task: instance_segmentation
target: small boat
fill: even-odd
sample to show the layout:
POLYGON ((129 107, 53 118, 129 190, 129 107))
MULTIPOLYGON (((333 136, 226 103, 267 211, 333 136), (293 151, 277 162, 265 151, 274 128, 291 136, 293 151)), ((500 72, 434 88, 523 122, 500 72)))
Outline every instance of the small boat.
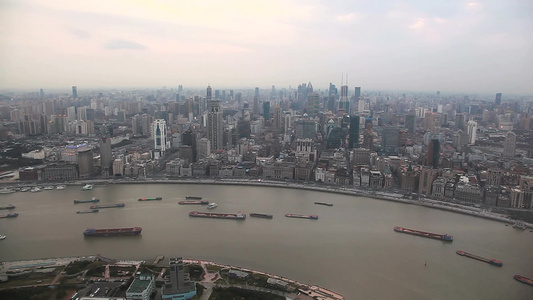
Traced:
POLYGON ((55 187, 57 188, 55 189, 59 190, 63 190, 67 187, 64 185, 59 185, 55 187))
POLYGON ((209 203, 207 206, 208 209, 213 209, 217 207, 218 206, 217 204, 213 202, 214 203, 209 203))
POLYGON ((96 213, 100 212, 99 211, 99 209, 89 209, 91 210, 85 210, 75 212, 78 214, 96 213))
POLYGON ((273 215, 272 214, 256 213, 250 213, 249 215, 252 217, 262 218, 271 219, 273 218, 273 215))
POLYGON ((10 204, 9 205, 1 207, 0 206, 0 210, 7 210, 14 209, 15 207, 14 205, 10 204))
POLYGON ((512 226, 512 227, 517 229, 524 230, 526 229, 525 223, 522 221, 516 221, 512 226))
POLYGON ((20 192, 27 192, 31 190, 31 188, 29 187, 24 187, 20 189, 20 192))
POLYGON ((18 213, 7 213, 9 214, 0 215, 0 218, 13 218, 18 217, 18 213))
POLYGON ((95 197, 91 197, 93 198, 89 200, 74 200, 74 204, 87 203, 96 203, 100 201, 100 200, 95 197))
POLYGON ((81 188, 82 190, 86 191, 91 190, 93 189, 93 185, 89 184, 87 184, 81 188))
POLYGON ((314 202, 314 204, 328 206, 332 206, 334 205, 330 203, 320 202, 314 202))
POLYGON ((151 201, 158 200, 162 200, 162 197, 152 197, 148 198, 141 198, 137 200, 139 201, 151 201))
POLYGON ((46 186, 42 189, 47 190, 52 190, 55 188, 52 186, 46 186))
POLYGON ((195 196, 186 196, 186 199, 191 200, 201 200, 202 198, 203 197, 195 196))
POLYGON ((316 220, 318 219, 318 215, 310 215, 292 214, 285 214, 286 217, 293 218, 298 218, 307 219, 316 220))
POLYGON ((112 208, 120 208, 125 207, 125 203, 117 203, 119 204, 102 205, 96 205, 90 206, 90 209, 95 209, 112 208))
POLYGON ((178 204, 183 205, 208 205, 209 203, 208 201, 204 200, 185 200, 183 201, 179 201, 178 204))
POLYGON ((5 235, 0 235, 0 240, 3 240, 7 237, 5 235))
POLYGON ((4 188, 0 189, 0 194, 5 194, 14 193, 15 191, 16 190, 6 188, 5 186, 4 188))
POLYGON ((473 254, 458 250, 458 251, 455 252, 459 255, 478 260, 495 266, 502 267, 503 265, 504 264, 500 261, 495 259, 489 259, 478 256, 473 254))
POLYGON ((30 192, 38 192, 42 191, 42 189, 38 187, 34 187, 30 189, 30 192))
POLYGON ((512 277, 516 280, 526 284, 531 285, 533 286, 533 280, 523 276, 519 275, 515 275, 512 277))

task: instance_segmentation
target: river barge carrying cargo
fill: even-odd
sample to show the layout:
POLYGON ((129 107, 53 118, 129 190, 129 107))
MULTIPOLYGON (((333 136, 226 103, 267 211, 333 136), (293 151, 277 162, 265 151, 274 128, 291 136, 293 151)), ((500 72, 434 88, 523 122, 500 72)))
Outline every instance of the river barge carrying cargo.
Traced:
POLYGON ((96 203, 100 201, 100 200, 94 197, 92 199, 88 200, 74 200, 74 204, 91 203, 96 203))
POLYGON ((459 251, 456 251, 457 254, 463 256, 481 261, 495 266, 502 267, 503 265, 504 264, 500 261, 495 259, 489 259, 478 256, 473 254, 458 250, 459 251))
POLYGON ((92 237, 96 237, 123 236, 131 236, 138 235, 141 233, 142 229, 141 227, 134 227, 130 228, 122 228, 102 229, 88 228, 83 232, 84 236, 92 237))
POLYGON ((243 220, 246 218, 246 214, 239 212, 235 214, 229 213, 213 213, 203 212, 193 211, 189 213, 189 216, 194 217, 214 218, 221 219, 230 219, 243 220))
POLYGON ((75 213, 80 214, 96 213, 100 212, 99 211, 98 209, 91 209, 89 210, 84 210, 78 211, 75 213))
POLYGON ((9 205, 1 207, 0 206, 0 210, 6 210, 15 209, 15 206, 11 204, 9 204, 9 205))
POLYGON ((292 214, 285 214, 286 217, 293 218, 298 218, 307 219, 316 220, 318 219, 318 215, 310 215, 292 214))
POLYGON ((203 197, 195 196, 186 196, 186 199, 191 200, 201 200, 202 198, 203 197))
POLYGON ((120 208, 125 207, 125 203, 117 203, 119 204, 103 205, 94 205, 89 208, 91 209, 95 209, 112 208, 120 208))
POLYGON ((18 217, 18 213, 7 213, 9 214, 0 215, 0 218, 13 218, 18 217))
POLYGON ((272 219, 273 217, 273 215, 272 214, 256 213, 249 213, 250 217, 255 217, 259 218, 272 219))
POLYGON ((328 206, 332 206, 334 205, 330 203, 320 202, 314 202, 314 204, 328 206))
POLYGON ((139 198, 138 201, 149 201, 162 200, 162 197, 150 197, 146 198, 139 198))
POLYGON ((209 203, 209 201, 203 200, 187 200, 183 201, 179 201, 178 204, 183 205, 208 205, 209 203))
POLYGON ((531 285, 533 286, 533 280, 523 276, 519 275, 515 275, 512 277, 516 280, 526 284, 531 285))
POLYGON ((413 235, 419 236, 436 239, 446 241, 452 242, 453 240, 453 236, 446 234, 442 234, 426 232, 418 230, 410 229, 397 226, 395 228, 394 226, 394 231, 413 235))

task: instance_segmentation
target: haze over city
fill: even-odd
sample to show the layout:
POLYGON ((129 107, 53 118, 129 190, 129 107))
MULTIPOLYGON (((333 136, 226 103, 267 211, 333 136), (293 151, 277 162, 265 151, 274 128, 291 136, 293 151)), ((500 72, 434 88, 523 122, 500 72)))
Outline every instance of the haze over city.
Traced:
POLYGON ((532 6, 530 1, 381 1, 374 3, 367 1, 141 1, 8 1, 0 1, 0 89, 11 89, 68 88, 73 85, 86 88, 186 86, 191 87, 205 87, 208 83, 217 87, 296 87, 299 83, 311 81, 316 88, 326 89, 330 81, 340 86, 343 73, 350 86, 362 86, 368 89, 413 90, 478 93, 531 94, 532 41, 527 31, 533 27, 531 16, 532 6))

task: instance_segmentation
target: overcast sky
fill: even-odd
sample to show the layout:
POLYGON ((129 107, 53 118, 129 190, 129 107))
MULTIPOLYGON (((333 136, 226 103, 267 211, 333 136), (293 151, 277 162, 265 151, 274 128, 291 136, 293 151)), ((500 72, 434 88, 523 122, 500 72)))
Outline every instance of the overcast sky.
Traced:
POLYGON ((179 83, 187 87, 205 87, 208 83, 214 88, 285 87, 311 81, 316 89, 326 89, 330 81, 340 87, 343 74, 348 74, 348 87, 360 86, 364 89, 410 90, 484 93, 533 94, 533 0, 457 1, 452 0, 388 1, 331 1, 307 0, 303 1, 273 0, 256 1, 106 0, 77 1, 41 0, 0 0, 0 88, 69 88, 74 84, 80 89, 106 87, 177 87, 179 83))

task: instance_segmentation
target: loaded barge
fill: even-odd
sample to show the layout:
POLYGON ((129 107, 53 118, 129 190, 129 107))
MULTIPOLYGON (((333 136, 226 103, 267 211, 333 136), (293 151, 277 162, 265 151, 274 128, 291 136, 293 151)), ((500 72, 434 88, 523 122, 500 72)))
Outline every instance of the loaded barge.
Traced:
POLYGON ((9 204, 9 205, 1 207, 0 206, 0 210, 6 210, 15 209, 15 206, 11 204, 9 204))
POLYGON ((446 241, 452 242, 453 240, 453 236, 447 234, 443 234, 431 233, 417 230, 400 227, 396 226, 395 228, 394 226, 394 231, 408 234, 420 236, 430 238, 446 241))
POLYGON ((149 201, 162 200, 162 197, 151 197, 147 198, 139 198, 138 201, 149 201))
POLYGON ((88 200, 74 200, 74 204, 89 203, 96 203, 100 201, 100 200, 94 197, 92 199, 88 200))
POLYGON ((334 205, 330 203, 320 202, 314 202, 314 204, 328 206, 332 206, 334 205))
POLYGON ((18 217, 18 213, 7 213, 9 214, 0 215, 0 218, 11 218, 18 217))
POLYGON ((75 212, 78 214, 96 213, 100 212, 99 211, 98 209, 92 209, 90 210, 83 210, 75 212))
POLYGON ((318 219, 318 215, 310 215, 292 214, 285 214, 286 217, 293 218, 298 218, 307 219, 316 220, 318 219))
POLYGON ((84 236, 92 237, 96 237, 100 236, 102 237, 117 236, 131 236, 138 235, 141 233, 142 229, 141 227, 134 227, 130 228, 125 228, 105 229, 101 229, 89 228, 87 229, 83 232, 84 236))
POLYGON ((515 275, 512 277, 516 280, 526 284, 531 285, 533 286, 533 280, 523 276, 519 275, 515 275))
POLYGON ((191 217, 200 217, 209 218, 226 219, 230 219, 243 220, 246 218, 246 214, 240 212, 235 214, 227 213, 211 213, 203 212, 193 211, 189 213, 190 218, 191 217))
POLYGON ((95 209, 112 208, 120 208, 125 207, 125 203, 117 203, 119 204, 103 205, 96 205, 90 206, 90 209, 95 209))
POLYGON ((186 196, 186 199, 191 200, 201 200, 202 198, 203 197, 195 196, 186 196))
POLYGON ((209 201, 203 200, 187 200, 183 201, 179 201, 178 204, 183 205, 208 205, 209 203, 209 201))
POLYGON ((249 213, 250 217, 255 217, 259 218, 272 219, 273 217, 273 215, 272 214, 256 213, 249 213))
POLYGON ((456 251, 457 254, 463 256, 478 260, 495 266, 502 267, 503 263, 501 261, 494 259, 489 259, 478 256, 473 254, 458 250, 459 251, 456 251))

